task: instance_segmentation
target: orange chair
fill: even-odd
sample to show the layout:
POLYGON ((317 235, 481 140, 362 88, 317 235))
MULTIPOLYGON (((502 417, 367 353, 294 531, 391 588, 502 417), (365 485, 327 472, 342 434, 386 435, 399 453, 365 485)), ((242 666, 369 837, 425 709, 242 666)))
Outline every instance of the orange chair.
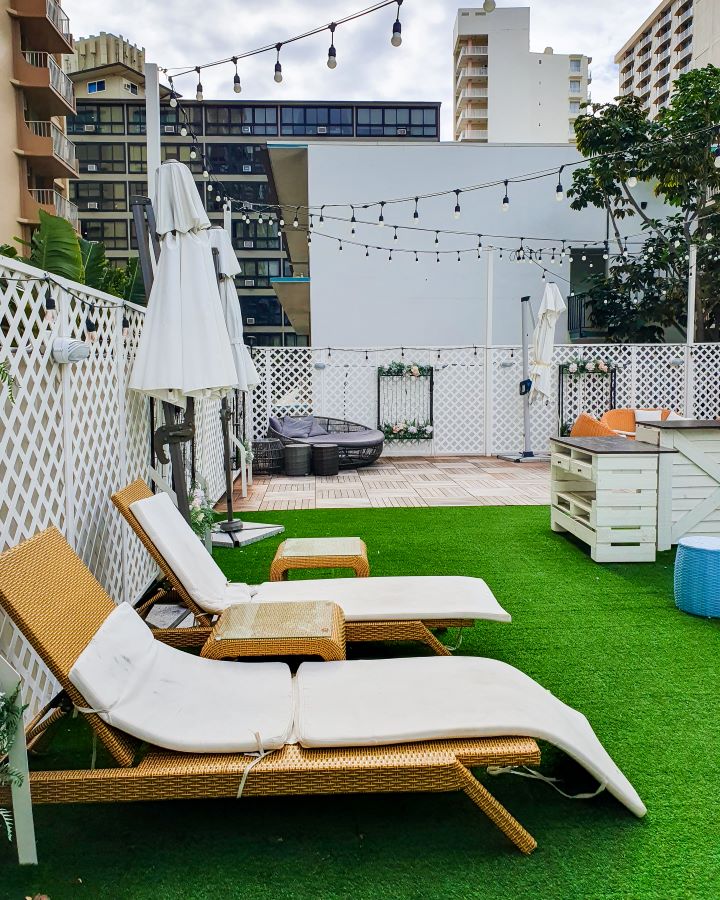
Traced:
MULTIPOLYGON (((622 408, 608 411, 601 417, 600 422, 609 428, 614 432, 634 439, 636 428, 636 410, 629 408, 622 408)), ((670 413, 670 409, 661 409, 661 421, 666 420, 670 413)), ((643 408, 643 411, 658 411, 657 409, 643 408)))
POLYGON ((570 437, 616 437, 617 435, 613 430, 601 421, 599 421, 589 414, 581 413, 575 422, 570 433, 570 437))

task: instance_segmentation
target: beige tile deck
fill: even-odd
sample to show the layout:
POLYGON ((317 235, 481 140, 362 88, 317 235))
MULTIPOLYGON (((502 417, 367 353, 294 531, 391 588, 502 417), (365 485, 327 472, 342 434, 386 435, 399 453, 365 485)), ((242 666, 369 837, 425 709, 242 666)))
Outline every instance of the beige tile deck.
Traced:
POLYGON ((342 472, 336 477, 308 477, 290 478, 283 476, 257 476, 247 498, 241 498, 238 481, 234 498, 234 507, 237 512, 290 509, 507 505, 541 505, 550 503, 548 464, 543 462, 512 465, 505 461, 487 457, 429 458, 412 457, 392 458, 383 457, 378 463, 363 469, 342 472))

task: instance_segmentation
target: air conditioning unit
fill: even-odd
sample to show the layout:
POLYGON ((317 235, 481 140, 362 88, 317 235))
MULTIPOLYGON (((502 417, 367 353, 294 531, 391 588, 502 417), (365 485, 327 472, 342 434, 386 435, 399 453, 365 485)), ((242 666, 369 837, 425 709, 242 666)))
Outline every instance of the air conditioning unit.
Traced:
POLYGON ((317 133, 320 134, 327 134, 327 127, 325 126, 318 126, 317 129, 317 133))
POLYGON ((87 209, 90 210, 98 210, 99 208, 99 203, 94 201, 87 203, 87 209))
POLYGON ((87 171, 90 172, 97 172, 98 168, 97 164, 88 164, 87 167, 87 171))
POLYGON ((243 125, 241 129, 242 133, 245 134, 251 134, 251 127, 248 125, 243 125))
POLYGON ((402 136, 407 135, 407 128, 397 128, 397 132, 396 130, 397 135, 402 136))
POLYGON ((85 124, 84 127, 84 131, 87 132, 94 132, 96 126, 93 124, 85 124))
POLYGON ((252 240, 243 240, 243 247, 246 248, 253 248, 254 246, 254 241, 252 240))
POLYGON ((247 317, 246 320, 246 324, 249 325, 255 325, 255 318, 253 317, 247 317))
POLYGON ((252 171, 252 166, 250 165, 243 165, 242 168, 243 173, 251 173, 252 171))
POLYGON ((164 128, 164 133, 173 134, 175 134, 175 126, 173 125, 165 125, 164 128))
POLYGON ((255 279, 250 278, 246 278, 245 280, 244 278, 244 286, 247 287, 254 287, 255 285, 255 279))

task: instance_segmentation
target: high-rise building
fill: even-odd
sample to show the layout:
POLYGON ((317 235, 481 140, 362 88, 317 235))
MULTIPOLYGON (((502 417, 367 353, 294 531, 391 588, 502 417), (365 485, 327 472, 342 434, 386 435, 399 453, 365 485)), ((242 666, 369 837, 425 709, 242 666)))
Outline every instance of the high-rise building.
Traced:
MULTIPOLYGON (((307 274, 307 261, 293 274, 276 216, 243 209, 243 203, 272 204, 276 199, 269 179, 268 142, 291 139, 293 144, 314 141, 439 141, 440 103, 291 102, 235 100, 182 100, 176 109, 169 105, 169 89, 161 89, 161 159, 179 159, 190 167, 213 224, 223 223, 223 196, 233 198, 232 239, 243 271, 236 279, 242 305, 247 340, 258 345, 308 343, 308 319, 282 310, 271 282, 278 277, 307 274), (197 137, 197 145, 183 130, 183 109, 197 137), (203 179, 202 154, 208 159, 211 178, 203 179)), ((143 52, 110 34, 79 40, 77 57, 67 65, 77 93, 77 114, 68 121, 68 131, 76 142, 81 178, 73 186, 73 197, 79 209, 81 232, 85 238, 104 242, 108 257, 122 265, 136 249, 128 198, 147 194, 147 147, 145 139, 143 52)), ((296 177, 307 180, 307 172, 297 172, 296 177)))
POLYGON ((592 58, 579 54, 556 54, 550 46, 541 53, 530 52, 530 10, 526 7, 498 8, 488 12, 481 8, 462 8, 458 10, 454 29, 453 76, 453 94, 455 99, 454 140, 493 143, 575 143, 574 121, 581 111, 581 104, 588 99, 588 88, 591 78, 588 67, 592 58))
POLYGON ((66 218, 77 226, 77 209, 68 199, 68 179, 76 177, 77 171, 74 146, 65 135, 65 116, 76 112, 72 83, 62 70, 60 63, 62 56, 73 52, 73 41, 67 16, 55 0, 5 0, 0 15, 0 116, 3 126, 0 130, 0 183, 2 187, 2 201, 0 205, 0 243, 11 243, 15 235, 27 240, 38 222, 40 209, 66 218))
POLYGON ((619 91, 621 95, 634 94, 640 98, 650 118, 654 118, 670 101, 674 81, 684 72, 710 64, 720 65, 720 4, 715 0, 663 0, 614 57, 619 67, 619 91))

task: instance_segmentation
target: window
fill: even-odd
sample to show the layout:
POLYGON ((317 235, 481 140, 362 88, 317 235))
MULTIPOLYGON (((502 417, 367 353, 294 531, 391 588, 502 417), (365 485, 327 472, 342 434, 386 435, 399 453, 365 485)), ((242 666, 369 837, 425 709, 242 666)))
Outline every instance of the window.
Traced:
POLYGON ((236 277, 236 287, 241 288, 269 288, 271 279, 289 274, 289 265, 286 261, 278 259, 244 259, 239 260, 242 270, 241 274, 236 277))
POLYGON ((236 250, 253 249, 275 250, 280 248, 280 239, 277 220, 273 219, 269 221, 265 220, 261 223, 256 220, 252 220, 248 223, 241 220, 233 221, 233 243, 236 250))
POLYGON ((160 118, 161 135, 180 135, 182 126, 186 125, 195 135, 203 134, 202 111, 201 105, 184 105, 173 108, 168 105, 161 105, 160 118))
POLYGON ((75 146, 80 173, 125 173, 125 149, 123 144, 119 143, 78 142, 75 146))
MULTIPOLYGON (((241 305, 244 324, 248 327, 259 326, 280 326, 282 322, 282 309, 276 296, 246 296, 241 299, 241 305)), ((238 279, 242 286, 242 277, 238 279)))
POLYGON ((188 166, 193 173, 200 174, 202 171, 202 165, 201 152, 196 149, 196 159, 191 159, 190 154, 193 146, 189 144, 169 143, 162 143, 161 150, 162 161, 171 160, 178 160, 188 166))
POLYGON ((438 137, 437 110, 433 107, 358 107, 356 113, 356 136, 390 137, 394 136, 405 137, 438 137))
POLYGON ((207 144, 206 151, 212 171, 217 174, 228 175, 257 174, 265 174, 265 168, 263 162, 263 146, 256 144, 207 144))
POLYGON ((106 83, 105 80, 100 80, 96 81, 88 82, 87 89, 87 94, 93 94, 105 91, 106 87, 106 83))
POLYGON ((76 115, 67 117, 68 134, 94 133, 99 134, 124 134, 125 130, 124 119, 124 112, 122 104, 99 104, 78 102, 76 115))
POLYGON ((128 172, 132 174, 147 174, 147 144, 128 144, 128 172))
POLYGON ((206 135, 240 135, 245 134, 268 135, 278 135, 277 116, 277 108, 273 106, 246 106, 235 105, 231 106, 208 106, 205 111, 206 135))
POLYGON ((127 134, 146 134, 146 128, 145 105, 128 104, 127 109, 127 134))
POLYGON ((70 181, 71 198, 81 211, 91 210, 104 211, 123 211, 127 209, 127 194, 125 182, 79 181, 70 181))
POLYGON ((248 333, 246 330, 245 335, 246 343, 251 346, 308 346, 308 339, 307 335, 299 335, 294 332, 270 332, 248 333))
POLYGON ((124 90, 129 93, 134 95, 138 95, 138 85, 130 82, 124 81, 123 86, 124 90))
POLYGON ((352 107, 339 107, 335 108, 308 106, 281 107, 281 135, 307 135, 352 136, 353 131, 352 107))
POLYGON ((115 220, 95 219, 93 220, 81 220, 80 225, 81 236, 86 240, 103 243, 107 250, 128 250, 128 232, 126 220, 115 220))
MULTIPOLYGON (((255 203, 265 203, 269 202, 268 182, 259 182, 222 181, 222 194, 234 200, 255 203)), ((207 208, 209 212, 221 212, 223 205, 222 200, 218 203, 216 199, 217 193, 214 191, 208 191, 207 198, 207 208)))
POLYGON ((569 105, 571 115, 578 115, 580 111, 580 105, 579 101, 571 101, 569 105))
POLYGON ((570 62, 570 71, 573 73, 581 73, 581 60, 571 59, 570 62))
POLYGON ((569 85, 571 95, 572 94, 579 94, 581 91, 581 81, 576 79, 571 79, 569 85))

